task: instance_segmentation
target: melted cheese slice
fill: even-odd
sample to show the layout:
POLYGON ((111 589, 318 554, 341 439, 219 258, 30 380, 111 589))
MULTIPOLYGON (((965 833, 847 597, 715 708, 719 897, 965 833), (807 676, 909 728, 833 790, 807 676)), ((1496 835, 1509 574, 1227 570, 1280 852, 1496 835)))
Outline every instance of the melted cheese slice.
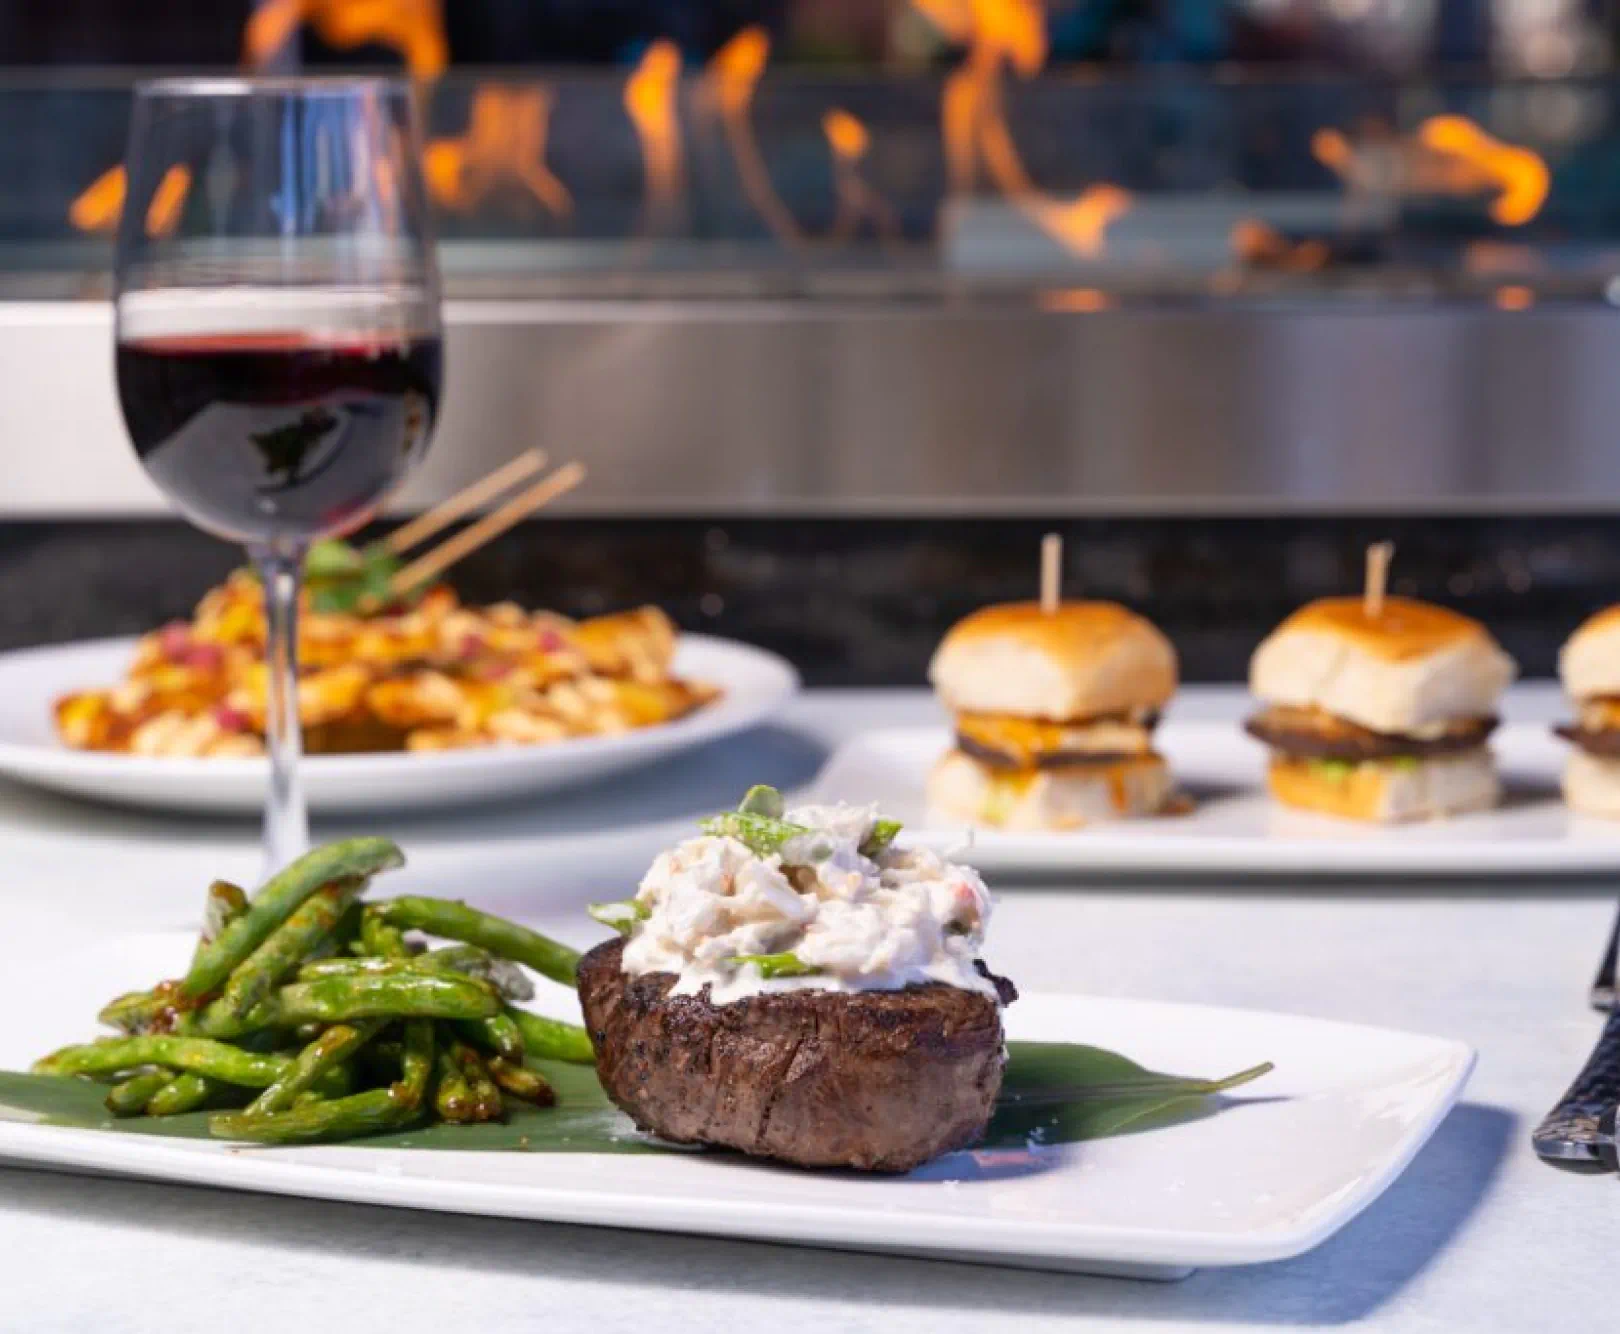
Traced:
POLYGON ((1598 697, 1583 701, 1579 707, 1579 721, 1582 728, 1589 731, 1601 731, 1620 730, 1620 697, 1598 697))
POLYGON ((1085 724, 1063 724, 1003 715, 963 713, 956 718, 957 732, 968 740, 1004 756, 1022 768, 1032 768, 1045 758, 1062 755, 1145 755, 1151 751, 1152 736, 1149 727, 1122 717, 1101 719, 1085 724))

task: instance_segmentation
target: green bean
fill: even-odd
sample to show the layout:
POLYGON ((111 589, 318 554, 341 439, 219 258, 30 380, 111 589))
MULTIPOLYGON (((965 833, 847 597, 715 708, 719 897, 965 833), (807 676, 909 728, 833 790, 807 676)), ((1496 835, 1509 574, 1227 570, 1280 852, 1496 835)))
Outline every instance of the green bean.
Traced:
POLYGON ((251 1116, 244 1113, 221 1113, 209 1119, 209 1132, 217 1138, 275 1144, 305 1143, 355 1138, 401 1127, 417 1116, 419 1104, 413 1106, 401 1095, 398 1084, 331 1100, 312 1101, 272 1116, 251 1116))
POLYGON ((365 880, 378 873, 402 865, 404 858, 395 843, 383 838, 355 838, 313 849, 271 878, 253 898, 247 911, 228 924, 216 939, 199 951, 180 987, 183 996, 194 1001, 215 991, 311 894, 338 880, 365 880))
POLYGON ((355 878, 329 884, 315 891, 232 972, 219 999, 210 1007, 238 1019, 244 1016, 286 976, 294 972, 314 945, 329 937, 346 910, 363 888, 364 882, 355 878))
POLYGON ((497 1055, 486 1062, 490 1076, 502 1091, 523 1101, 539 1106, 548 1107, 556 1103, 556 1095, 548 1081, 536 1071, 519 1064, 514 1064, 497 1055))
POLYGON ((456 1028, 463 1039, 518 1064, 523 1062, 526 1052, 523 1036, 515 1021, 507 1014, 501 1013, 483 1020, 457 1021, 456 1028))
POLYGON ((124 993, 111 1001, 98 1013, 98 1020, 105 1025, 133 1034, 170 1031, 175 1028, 184 1017, 187 1007, 178 994, 178 983, 164 982, 148 991, 124 993))
POLYGON ((297 976, 299 981, 311 981, 327 977, 351 977, 361 975, 416 975, 424 971, 413 958, 396 958, 367 955, 358 957, 331 957, 310 961, 299 968, 297 976))
POLYGON ((528 1000, 534 996, 534 986, 529 976, 519 964, 497 956, 475 945, 459 944, 430 951, 417 961, 428 968, 460 973, 486 981, 493 986, 508 1000, 528 1000))
POLYGON ((223 880, 214 880, 206 893, 201 929, 193 957, 193 962, 206 945, 217 938, 226 925, 244 913, 248 908, 249 900, 245 890, 231 882, 223 880))
POLYGON ((143 1114, 148 1103, 153 1096, 171 1081, 172 1075, 168 1070, 157 1069, 136 1074, 115 1085, 108 1093, 105 1104, 109 1112, 118 1117, 131 1117, 143 1114))
POLYGON ((148 1035, 105 1039, 94 1043, 64 1048, 35 1063, 33 1073, 57 1075, 92 1075, 113 1074, 152 1065, 202 1074, 228 1083, 251 1087, 265 1087, 275 1081, 292 1062, 287 1056, 247 1052, 227 1044, 203 1038, 148 1035))
POLYGON ((341 1024, 328 1028, 300 1051, 284 1074, 265 1089, 246 1109, 246 1115, 270 1115, 286 1110, 324 1074, 340 1066, 377 1034, 385 1024, 386 1020, 372 1019, 355 1024, 341 1024))
POLYGON ((465 1124, 475 1120, 473 1096, 465 1076, 446 1045, 440 1044, 435 1054, 436 1082, 433 1098, 434 1111, 441 1120, 455 1124, 465 1124))
POLYGON ((403 1101, 407 1101, 413 1113, 424 1108, 436 1061, 436 1037, 434 1023, 423 1018, 406 1021, 404 1028, 400 1080, 395 1087, 403 1101))
POLYGON ((817 975, 823 970, 818 966, 806 964, 792 952, 730 956, 730 963, 755 966, 763 979, 769 979, 817 975))
POLYGON ((527 928, 470 907, 459 901, 409 896, 382 902, 373 906, 386 923, 402 930, 413 929, 478 946, 504 958, 512 959, 556 981, 571 986, 575 983, 579 952, 527 928))
POLYGON ((583 1027, 532 1013, 514 1006, 507 1006, 505 1013, 513 1020, 522 1036, 527 1056, 559 1060, 576 1064, 595 1064, 595 1054, 589 1034, 583 1027))
POLYGON ((330 976, 284 986, 248 1018, 266 1019, 274 1015, 275 1025, 262 1023, 257 1026, 287 1026, 305 1022, 340 1023, 365 1018, 404 1018, 485 1019, 500 1011, 499 995, 487 984, 457 974, 423 973, 418 974, 330 976))
POLYGON ((402 932, 384 920, 375 906, 368 906, 363 912, 362 917, 360 941, 362 949, 368 955, 389 959, 408 959, 413 953, 402 932))
POLYGON ((481 1055, 470 1045, 452 1037, 450 1048, 452 1057, 461 1070, 470 1092, 474 1121, 481 1122, 500 1120, 506 1115, 499 1087, 495 1083, 481 1055))
POLYGON ((411 1020, 404 1024, 400 1079, 387 1087, 325 1100, 310 1100, 311 1089, 305 1091, 289 1110, 269 1115, 242 1114, 212 1117, 209 1124, 210 1133, 219 1137, 269 1143, 300 1143, 351 1138, 405 1126, 418 1119, 425 1107, 428 1088, 435 1065, 434 1025, 428 1020, 411 1020))
POLYGON ((325 977, 371 975, 417 975, 436 972, 468 976, 491 984, 505 999, 529 999, 535 992, 520 966, 473 946, 456 946, 406 958, 367 956, 317 959, 303 965, 298 972, 299 981, 310 981, 325 977))
POLYGON ((173 1076, 164 1087, 154 1093, 145 1108, 146 1115, 165 1116, 195 1111, 207 1104, 219 1101, 226 1090, 234 1090, 234 1086, 193 1073, 181 1073, 173 1076))

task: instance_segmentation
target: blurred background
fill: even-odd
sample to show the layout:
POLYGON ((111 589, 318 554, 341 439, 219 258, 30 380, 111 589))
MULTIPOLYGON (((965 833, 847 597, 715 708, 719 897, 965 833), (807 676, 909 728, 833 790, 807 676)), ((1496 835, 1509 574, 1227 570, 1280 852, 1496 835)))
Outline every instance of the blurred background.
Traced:
MULTIPOLYGON (((1397 538, 1396 586, 1482 615, 1536 674, 1581 615, 1620 595, 1620 321, 1620 7, 1608 0, 250 0, 0 0, 0 645, 137 630, 184 611, 236 557, 171 517, 125 442, 111 374, 110 250, 123 199, 121 161, 131 81, 151 71, 402 69, 419 84, 446 285, 448 391, 434 447, 397 506, 416 510, 532 444, 590 466, 589 486, 457 570, 466 597, 511 596, 577 613, 656 598, 683 622, 785 650, 814 682, 914 682, 943 626, 975 605, 1032 591, 1039 533, 1064 530, 1071 591, 1132 602, 1166 626, 1194 679, 1238 679, 1255 640, 1302 599, 1356 586, 1364 541, 1397 538)), ((161 231, 208 182, 181 179, 142 223, 161 231)))

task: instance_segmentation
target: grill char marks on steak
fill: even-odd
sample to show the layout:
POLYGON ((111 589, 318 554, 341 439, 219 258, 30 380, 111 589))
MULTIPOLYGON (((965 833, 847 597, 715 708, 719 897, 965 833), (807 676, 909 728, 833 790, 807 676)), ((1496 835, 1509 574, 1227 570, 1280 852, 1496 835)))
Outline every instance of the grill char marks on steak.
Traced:
MULTIPOLYGON (((676 978, 667 972, 633 977, 622 972, 622 939, 592 948, 578 965, 579 993, 603 1089, 641 1128, 670 1141, 724 1147, 801 1166, 905 1172, 945 1152, 967 1147, 981 1139, 999 1093, 1003 1070, 1003 1036, 998 1007, 988 996, 940 984, 913 986, 901 991, 849 993, 811 989, 764 993, 722 1006, 710 1004, 707 989, 695 996, 670 996, 676 978)), ((1010 982, 992 978, 1005 1004, 1017 995, 1010 982)))
POLYGON ((1375 732, 1342 719, 1284 707, 1272 707, 1244 722, 1245 731, 1269 747, 1293 758, 1343 761, 1352 763, 1405 756, 1422 757, 1463 753, 1481 747, 1499 724, 1495 717, 1460 720, 1443 735, 1425 738, 1375 732))
POLYGON ((1620 730, 1587 728, 1572 724, 1560 724, 1554 728, 1555 733, 1589 754, 1603 759, 1620 759, 1620 730))

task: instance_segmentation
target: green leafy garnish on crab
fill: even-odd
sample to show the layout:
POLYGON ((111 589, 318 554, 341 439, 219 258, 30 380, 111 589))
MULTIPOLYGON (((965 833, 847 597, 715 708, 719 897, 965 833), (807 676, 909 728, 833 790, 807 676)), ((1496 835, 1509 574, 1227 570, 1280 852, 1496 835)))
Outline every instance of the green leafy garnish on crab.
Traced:
POLYGON ((630 936, 638 922, 646 920, 650 914, 650 909, 636 898, 626 900, 588 904, 587 914, 599 923, 611 927, 625 937, 630 936))
POLYGON ((790 951, 771 954, 732 955, 730 962, 744 966, 751 965, 757 968, 761 977, 767 980, 781 978, 817 975, 823 971, 820 967, 807 964, 790 951))
MULTIPOLYGON (((779 854, 787 843, 795 838, 816 832, 809 827, 785 820, 785 799, 778 790, 767 785, 756 785, 749 789, 736 810, 699 821, 700 830, 712 836, 733 838, 761 857, 779 854)), ((901 822, 880 818, 874 822, 857 850, 865 857, 874 858, 887 848, 902 829, 901 822)))

